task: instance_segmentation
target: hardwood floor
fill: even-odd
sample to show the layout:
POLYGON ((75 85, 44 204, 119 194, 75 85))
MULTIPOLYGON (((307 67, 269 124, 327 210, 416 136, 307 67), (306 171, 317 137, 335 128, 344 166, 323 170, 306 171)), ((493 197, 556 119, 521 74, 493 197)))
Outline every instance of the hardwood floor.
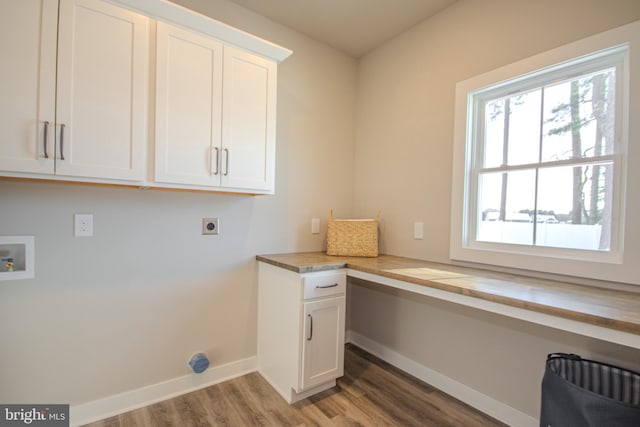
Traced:
POLYGON ((499 422, 388 364, 352 345, 347 345, 345 355, 345 375, 338 380, 336 387, 291 405, 287 404, 258 373, 253 373, 114 417, 90 424, 89 427, 102 427, 227 426, 232 427, 241 426, 408 426, 466 427, 481 426, 505 426, 499 422))

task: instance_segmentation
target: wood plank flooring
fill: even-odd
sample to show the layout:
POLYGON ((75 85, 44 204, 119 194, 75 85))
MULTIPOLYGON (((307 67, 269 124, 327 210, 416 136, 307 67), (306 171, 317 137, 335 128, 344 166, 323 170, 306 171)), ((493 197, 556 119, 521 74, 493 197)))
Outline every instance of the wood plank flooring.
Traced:
POLYGON ((338 380, 336 387, 291 405, 287 404, 258 373, 253 373, 130 412, 90 424, 87 427, 141 427, 272 426, 276 427, 293 426, 299 427, 316 426, 425 426, 444 427, 505 426, 499 422, 352 345, 347 345, 345 353, 345 375, 338 380))

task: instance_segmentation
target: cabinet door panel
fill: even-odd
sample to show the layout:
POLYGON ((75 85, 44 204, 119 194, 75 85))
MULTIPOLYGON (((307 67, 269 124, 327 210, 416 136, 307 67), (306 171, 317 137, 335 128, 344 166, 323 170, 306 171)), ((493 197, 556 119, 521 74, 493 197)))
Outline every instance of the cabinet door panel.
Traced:
POLYGON ((55 117, 55 77, 57 18, 58 0, 27 0, 13 1, 3 0, 0 4, 0 50, 3 60, 0 69, 0 89, 2 96, 0 103, 0 127, 2 134, 0 141, 0 170, 14 172, 44 173, 53 174, 54 163, 53 140, 52 134, 55 117), (45 141, 45 121, 50 123, 48 141, 45 141), (45 159, 45 150, 49 157, 45 159))
POLYGON ((344 355, 344 345, 345 321, 344 317, 345 307, 345 296, 335 298, 325 299, 304 303, 303 315, 304 319, 304 334, 302 348, 302 374, 299 392, 335 379, 343 375, 344 355))
POLYGON ((62 175, 131 180, 144 180, 146 160, 146 129, 148 70, 148 18, 98 0, 61 0, 60 7, 58 64, 56 173, 62 175))
POLYGON ((222 44, 210 38, 163 23, 158 23, 157 33, 156 104, 156 139, 155 180, 161 182, 214 186, 220 186, 220 141, 222 90, 222 44))
POLYGON ((224 154, 222 185, 228 187, 264 190, 273 190, 275 170, 275 119, 276 97, 276 65, 272 62, 238 49, 225 46, 224 69, 223 123, 222 146, 224 154))

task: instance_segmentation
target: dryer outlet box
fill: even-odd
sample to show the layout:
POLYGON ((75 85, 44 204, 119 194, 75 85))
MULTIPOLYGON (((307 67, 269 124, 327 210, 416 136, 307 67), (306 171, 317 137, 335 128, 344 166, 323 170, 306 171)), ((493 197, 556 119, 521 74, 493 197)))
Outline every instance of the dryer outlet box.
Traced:
POLYGON ((202 234, 205 235, 218 235, 219 233, 219 219, 217 218, 203 218, 202 223, 202 234))

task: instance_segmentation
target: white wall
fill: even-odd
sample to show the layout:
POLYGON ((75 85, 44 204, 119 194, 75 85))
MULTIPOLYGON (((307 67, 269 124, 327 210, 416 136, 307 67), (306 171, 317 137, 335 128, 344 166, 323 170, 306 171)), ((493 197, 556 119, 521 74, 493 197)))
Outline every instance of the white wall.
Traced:
MULTIPOLYGON (((506 0, 460 0, 452 6, 399 36, 361 59, 358 68, 358 95, 355 167, 354 212, 356 216, 369 215, 379 209, 383 212, 381 252, 448 263, 451 192, 451 173, 455 84, 459 81, 604 30, 640 19, 640 2, 633 0, 543 0, 534 2, 506 0), (413 221, 425 222, 425 240, 412 240, 413 221)), ((367 286, 352 286, 350 312, 351 330, 531 416, 538 416, 540 384, 546 354, 553 351, 570 351, 619 363, 625 366, 640 368, 640 351, 617 346, 429 299, 367 286)))
POLYGON ((180 2, 222 20, 294 50, 294 54, 279 66, 276 195, 256 197, 0 181, 0 235, 34 235, 36 244, 36 279, 0 282, 0 403, 46 402, 79 404, 188 374, 187 360, 195 351, 206 351, 212 358, 212 367, 256 355, 256 253, 322 250, 324 235, 310 235, 310 219, 319 216, 325 228, 329 207, 347 215, 351 214, 356 60, 232 4, 210 0, 180 2), (94 213, 95 238, 72 238, 73 213, 94 213), (222 233, 218 236, 201 236, 201 217, 220 217, 222 233))

